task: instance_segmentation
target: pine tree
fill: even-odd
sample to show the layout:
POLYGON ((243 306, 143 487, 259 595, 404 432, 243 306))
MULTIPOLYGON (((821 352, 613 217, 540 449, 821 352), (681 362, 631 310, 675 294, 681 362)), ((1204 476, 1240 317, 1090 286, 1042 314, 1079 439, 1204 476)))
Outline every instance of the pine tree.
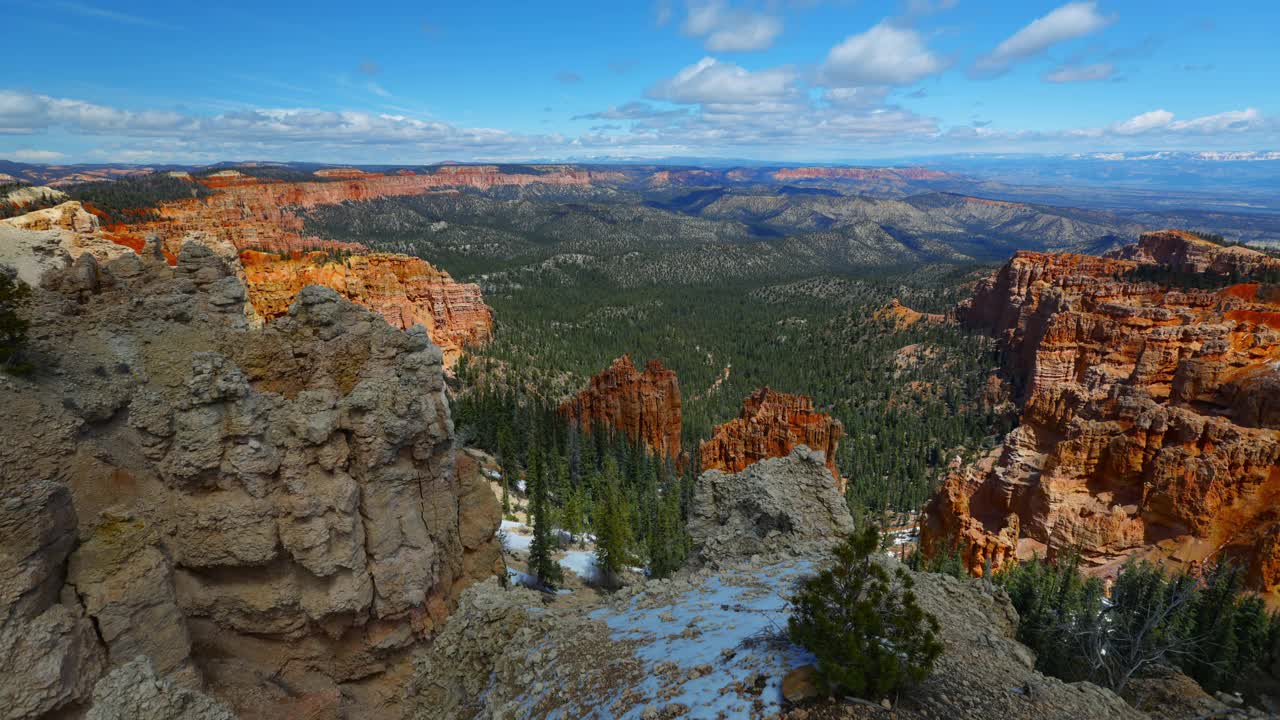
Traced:
POLYGON ((533 536, 529 556, 529 569, 544 587, 554 589, 563 579, 560 567, 553 557, 556 541, 553 536, 549 511, 547 482, 539 449, 535 446, 531 449, 529 459, 529 469, 526 480, 526 489, 530 498, 530 510, 533 522, 533 536))
POLYGON ((11 277, 0 270, 0 368, 13 374, 28 374, 32 368, 31 364, 22 359, 22 351, 26 343, 29 322, 18 313, 29 302, 30 288, 20 280, 11 277))
POLYGON ((626 495, 620 486, 621 482, 616 463, 611 456, 605 460, 605 471, 602 480, 601 495, 596 503, 593 527, 596 537, 596 565, 600 572, 602 584, 610 587, 615 585, 623 570, 631 561, 630 549, 633 540, 631 514, 626 495))

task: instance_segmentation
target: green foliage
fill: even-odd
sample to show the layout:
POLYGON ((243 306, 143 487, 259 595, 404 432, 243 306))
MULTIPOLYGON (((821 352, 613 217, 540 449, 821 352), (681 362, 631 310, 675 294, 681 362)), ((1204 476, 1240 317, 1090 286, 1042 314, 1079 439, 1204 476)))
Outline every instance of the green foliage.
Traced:
POLYGON ((15 375, 26 375, 33 369, 31 364, 23 358, 23 350, 26 344, 29 322, 20 312, 28 304, 30 297, 30 288, 21 281, 0 271, 0 369, 15 375))
POLYGON ((470 360, 463 371, 473 384, 456 400, 454 417, 458 432, 479 447, 497 454, 504 469, 504 501, 511 506, 508 479, 516 477, 525 466, 531 513, 540 514, 533 506, 545 501, 544 515, 547 528, 560 528, 576 539, 590 532, 597 536, 597 550, 605 561, 606 583, 612 583, 626 566, 646 564, 653 575, 667 576, 683 564, 688 543, 684 520, 688 490, 692 484, 692 469, 678 475, 671 461, 657 457, 623 437, 605 433, 588 433, 566 421, 545 398, 510 389, 505 382, 494 386, 481 380, 494 375, 489 359, 470 360), (534 496, 538 486, 531 478, 540 473, 546 493, 542 501, 534 496), (540 466, 536 474, 533 462, 536 455, 540 466))
POLYGON ((1032 649, 1037 655, 1037 666, 1042 672, 1073 681, 1087 679, 1087 668, 1078 661, 1085 653, 1080 633, 1092 631, 1103 608, 1104 589, 1102 581, 1096 578, 1086 580, 1079 570, 1079 555, 1072 553, 1051 564, 1038 558, 1014 565, 995 577, 1008 593, 1019 614, 1018 640, 1032 649))
POLYGON ((901 568, 892 574, 873 559, 879 544, 879 532, 870 525, 862 533, 851 536, 836 549, 833 565, 801 583, 792 601, 795 609, 788 623, 790 639, 815 653, 819 679, 828 693, 839 692, 876 700, 924 680, 942 651, 937 620, 917 605, 909 574, 901 568))
POLYGON ((606 459, 602 480, 600 499, 596 504, 593 527, 596 537, 596 565, 602 574, 601 582, 607 586, 612 586, 625 568, 632 562, 633 527, 632 508, 620 486, 618 469, 613 459, 606 459))
POLYGON ((530 452, 529 470, 526 476, 526 486, 530 499, 530 511, 533 523, 533 535, 529 555, 529 568, 541 584, 545 587, 553 589, 563 581, 561 570, 553 555, 558 545, 553 532, 548 495, 548 482, 538 448, 535 446, 530 452))
POLYGON ((1036 652, 1039 670, 1070 681, 1089 680, 1120 692, 1132 678, 1160 664, 1177 666, 1209 691, 1237 689, 1241 681, 1264 671, 1271 659, 1276 636, 1280 636, 1280 615, 1268 615, 1260 598, 1244 593, 1242 572, 1232 562, 1211 567, 1202 583, 1184 573, 1169 573, 1147 562, 1127 562, 1115 579, 1109 599, 1105 597, 1101 580, 1084 578, 1079 571, 1079 557, 1071 553, 1054 563, 1038 559, 1011 567, 996 577, 1009 594, 1020 617, 1018 639, 1036 652))
POLYGON ((949 575, 953 577, 962 578, 970 577, 963 560, 963 547, 957 546, 949 552, 939 552, 928 558, 917 548, 907 558, 906 563, 909 568, 916 571, 949 575))

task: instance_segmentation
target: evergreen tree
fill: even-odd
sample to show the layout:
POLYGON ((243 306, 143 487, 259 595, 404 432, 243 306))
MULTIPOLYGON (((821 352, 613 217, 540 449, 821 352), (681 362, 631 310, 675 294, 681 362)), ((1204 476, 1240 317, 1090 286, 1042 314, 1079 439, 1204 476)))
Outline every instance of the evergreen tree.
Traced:
POLYGON ((605 460, 605 470, 601 482, 601 495, 595 505, 593 527, 596 537, 596 565, 601 574, 601 582, 606 586, 614 586, 623 571, 631 562, 631 547, 633 539, 631 512, 626 495, 622 489, 616 462, 610 457, 605 460))
POLYGON ((801 583, 793 601, 795 610, 787 625, 791 640, 815 653, 820 684, 830 694, 841 692, 876 700, 924 680, 943 649, 938 621, 917 605, 909 574, 901 568, 892 574, 873 558, 879 546, 879 531, 870 525, 862 533, 851 536, 836 549, 833 565, 801 583))
POLYGON ((20 311, 29 302, 30 288, 20 280, 0 271, 0 368, 7 372, 20 375, 29 373, 33 367, 22 358, 22 352, 27 340, 29 322, 20 315, 20 311))
POLYGON ((548 492, 547 483, 539 450, 536 446, 530 451, 529 462, 529 469, 526 479, 526 487, 530 500, 530 511, 533 523, 533 537, 529 554, 529 569, 544 587, 554 589, 563 579, 560 567, 553 556, 557 544, 549 515, 548 492))

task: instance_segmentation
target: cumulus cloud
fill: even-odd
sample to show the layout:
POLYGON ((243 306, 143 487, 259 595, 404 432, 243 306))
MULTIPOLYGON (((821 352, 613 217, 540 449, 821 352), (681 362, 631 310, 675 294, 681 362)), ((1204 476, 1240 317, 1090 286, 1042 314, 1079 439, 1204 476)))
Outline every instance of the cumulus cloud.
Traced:
POLYGON ((782 22, 777 16, 731 8, 725 0, 690 0, 687 4, 688 15, 681 29, 685 34, 694 37, 704 37, 704 48, 710 52, 739 52, 764 50, 772 46, 774 41, 784 28, 782 22))
POLYGON ((1114 75, 1115 67, 1109 63, 1099 63, 1087 65, 1063 65, 1047 73, 1044 77, 1045 81, 1058 84, 1069 83, 1099 81, 1111 79, 1114 75))
POLYGON ((1054 45, 1099 31, 1111 23, 1114 18, 1099 14, 1096 1, 1067 3, 1025 26, 999 44, 994 50, 978 59, 973 69, 974 74, 980 76, 993 76, 1003 73, 1018 61, 1040 54, 1054 45))
POLYGON ((821 83, 836 87, 850 87, 866 85, 906 85, 945 69, 945 63, 930 51, 916 31, 882 22, 863 33, 851 36, 830 50, 820 72, 821 83))
POLYGON ((752 72, 732 63, 722 62, 708 56, 695 64, 684 68, 671 78, 661 81, 650 88, 647 93, 649 97, 684 104, 743 104, 777 102, 795 94, 796 73, 788 68, 775 68, 752 72))

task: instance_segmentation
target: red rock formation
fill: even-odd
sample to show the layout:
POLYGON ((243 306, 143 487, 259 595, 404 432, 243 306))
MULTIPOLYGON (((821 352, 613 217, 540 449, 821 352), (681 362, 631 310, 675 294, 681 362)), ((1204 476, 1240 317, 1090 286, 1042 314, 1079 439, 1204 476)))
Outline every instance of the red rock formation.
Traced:
POLYGON ((946 321, 946 317, 942 314, 922 313, 902 305, 897 299, 893 299, 888 305, 875 312, 874 319, 892 322, 896 328, 900 329, 909 327, 923 321, 929 324, 938 324, 946 321))
POLYGON ((612 362, 609 368, 591 378, 590 386, 560 407, 561 414, 583 424, 586 429, 601 425, 622 432, 630 439, 643 441, 656 455, 673 459, 679 457, 682 422, 680 391, 676 374, 656 360, 649 361, 643 372, 637 370, 627 354, 612 362))
POLYGON ((787 456, 799 444, 825 453, 826 463, 840 492, 844 493, 845 483, 836 466, 835 459, 839 439, 843 436, 843 428, 839 421, 815 410, 811 399, 805 396, 781 393, 765 387, 745 399, 739 417, 716 427, 711 438, 700 444, 701 470, 717 469, 734 474, 754 463, 767 458, 787 456))
POLYGON ((417 324, 423 324, 432 340, 444 350, 446 366, 451 366, 460 356, 465 345, 486 342, 491 335, 492 310, 483 302, 478 285, 457 282, 447 273, 417 258, 394 254, 376 253, 350 256, 339 261, 331 261, 325 253, 310 253, 286 260, 274 255, 247 250, 241 254, 250 302, 260 317, 269 320, 285 315, 296 296, 307 284, 332 288, 352 301, 378 311, 392 326, 405 329, 417 324))
POLYGON ((1222 246, 1185 232, 1170 230, 1146 235, 1139 244, 1128 246, 1111 254, 1116 257, 1134 260, 1142 264, 1164 266, 1176 272, 1213 273, 1218 275, 1247 277, 1267 271, 1280 271, 1280 260, 1242 246, 1222 246))
POLYGON ((1071 547, 1079 548, 1096 573, 1108 573, 1130 555, 1158 558, 1183 566, 1213 558, 1235 557, 1247 562, 1251 586, 1266 593, 1280 590, 1280 390, 1280 295, 1254 283, 1213 290, 1178 289, 1126 278, 1137 265, 1159 263, 1181 269, 1229 268, 1238 272, 1268 270, 1275 260, 1245 248, 1220 248, 1179 232, 1148 233, 1112 258, 1020 252, 957 310, 961 321, 989 329, 1001 340, 1009 371, 1025 385, 1021 424, 991 456, 950 476, 926 508, 921 537, 926 552, 939 552, 962 540, 970 570, 1071 547))

